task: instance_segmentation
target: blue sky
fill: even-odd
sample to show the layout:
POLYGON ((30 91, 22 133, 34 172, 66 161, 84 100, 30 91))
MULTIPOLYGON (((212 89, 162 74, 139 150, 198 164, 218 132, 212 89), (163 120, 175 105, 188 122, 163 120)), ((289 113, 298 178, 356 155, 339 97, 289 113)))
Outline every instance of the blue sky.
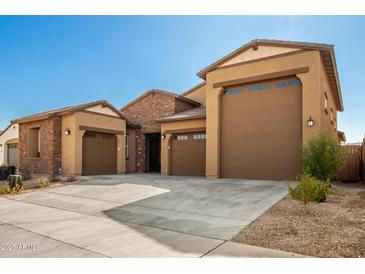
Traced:
POLYGON ((196 72, 252 39, 261 38, 319 42, 334 44, 340 77, 345 108, 344 112, 339 114, 339 129, 345 131, 348 141, 355 142, 361 141, 365 133, 365 95, 361 83, 365 76, 365 56, 362 51, 365 40, 365 16, 356 17, 322 16, 318 17, 284 16, 185 16, 181 17, 147 16, 118 16, 112 17, 98 16, 94 17, 80 16, 0 16, 0 129, 6 127, 11 119, 59 107, 101 99, 106 99, 118 108, 150 88, 158 88, 176 92, 181 92, 200 82, 196 72))

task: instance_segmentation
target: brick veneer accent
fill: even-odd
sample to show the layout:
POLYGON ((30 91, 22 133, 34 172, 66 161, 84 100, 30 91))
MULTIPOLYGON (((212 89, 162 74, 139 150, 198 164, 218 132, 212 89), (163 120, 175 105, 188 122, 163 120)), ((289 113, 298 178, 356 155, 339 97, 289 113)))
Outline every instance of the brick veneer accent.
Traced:
POLYGON ((24 123, 19 125, 19 171, 22 172, 38 173, 43 174, 58 174, 58 169, 61 165, 61 117, 53 117, 48 119, 34 122, 24 123), (29 128, 40 127, 40 158, 32 158, 28 156, 29 154, 27 144, 29 136, 29 128))
POLYGON ((180 100, 176 98, 175 99, 175 113, 180 112, 191 109, 192 108, 191 104, 188 103, 188 102, 180 100))
POLYGON ((146 152, 146 142, 145 133, 149 133, 160 132, 161 130, 160 124, 156 123, 155 120, 160 117, 173 114, 182 111, 193 108, 194 106, 173 96, 159 92, 151 91, 148 95, 143 97, 132 104, 125 109, 122 109, 122 113, 129 123, 141 125, 141 128, 136 130, 136 172, 145 172, 146 152))

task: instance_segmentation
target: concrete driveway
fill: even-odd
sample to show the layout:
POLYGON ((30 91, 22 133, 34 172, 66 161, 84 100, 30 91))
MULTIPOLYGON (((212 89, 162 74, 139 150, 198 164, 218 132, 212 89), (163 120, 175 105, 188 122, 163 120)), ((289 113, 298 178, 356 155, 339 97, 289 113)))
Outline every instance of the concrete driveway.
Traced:
POLYGON ((80 183, 28 193, 0 198, 0 257, 192 257, 215 256, 247 256, 289 257, 293 254, 247 246, 229 242, 232 237, 271 206, 287 194, 287 182, 244 180, 211 180, 195 177, 165 177, 155 174, 132 174, 134 175, 82 177, 80 183))

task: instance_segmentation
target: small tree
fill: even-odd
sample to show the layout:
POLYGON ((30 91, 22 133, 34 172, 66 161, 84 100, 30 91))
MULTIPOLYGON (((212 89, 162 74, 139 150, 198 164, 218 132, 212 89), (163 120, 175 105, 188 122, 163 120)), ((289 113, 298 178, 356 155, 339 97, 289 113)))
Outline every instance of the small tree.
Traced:
POLYGON ((325 181, 331 180, 335 178, 337 171, 341 168, 344 163, 346 152, 342 148, 338 141, 321 132, 316 136, 313 137, 309 140, 307 145, 303 147, 301 154, 301 163, 302 171, 307 170, 311 175, 320 180, 325 181))

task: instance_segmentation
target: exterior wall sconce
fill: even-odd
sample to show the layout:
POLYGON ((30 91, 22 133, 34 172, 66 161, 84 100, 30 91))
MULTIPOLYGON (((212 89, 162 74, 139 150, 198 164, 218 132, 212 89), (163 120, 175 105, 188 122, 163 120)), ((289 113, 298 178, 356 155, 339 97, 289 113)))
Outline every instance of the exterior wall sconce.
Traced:
POLYGON ((163 134, 161 136, 161 140, 165 140, 166 136, 167 135, 163 134))
POLYGON ((70 135, 71 132, 69 128, 66 128, 64 132, 65 135, 70 135))
POLYGON ((308 126, 309 127, 313 127, 314 125, 314 121, 311 116, 310 116, 307 122, 308 126))

